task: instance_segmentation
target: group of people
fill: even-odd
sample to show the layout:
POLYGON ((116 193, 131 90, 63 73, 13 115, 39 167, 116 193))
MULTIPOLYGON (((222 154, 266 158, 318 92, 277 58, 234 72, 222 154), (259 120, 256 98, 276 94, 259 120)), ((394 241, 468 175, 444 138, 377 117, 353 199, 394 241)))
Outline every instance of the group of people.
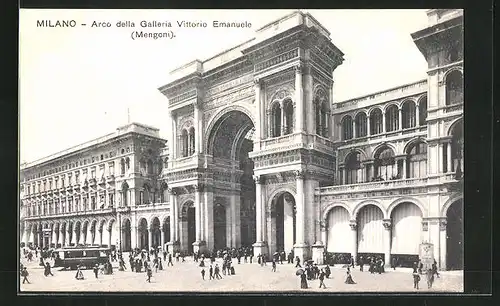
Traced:
MULTIPOLYGON (((438 275, 437 276, 439 279, 440 275, 438 271, 436 259, 434 261, 430 268, 426 269, 425 273, 427 284, 428 289, 431 289, 433 285, 434 281, 434 275, 438 275)), ((419 263, 415 262, 414 261, 413 267, 413 271, 412 273, 413 277, 414 289, 419 289, 419 283, 421 279, 420 275, 424 274, 423 268, 423 264, 420 260, 419 263)))

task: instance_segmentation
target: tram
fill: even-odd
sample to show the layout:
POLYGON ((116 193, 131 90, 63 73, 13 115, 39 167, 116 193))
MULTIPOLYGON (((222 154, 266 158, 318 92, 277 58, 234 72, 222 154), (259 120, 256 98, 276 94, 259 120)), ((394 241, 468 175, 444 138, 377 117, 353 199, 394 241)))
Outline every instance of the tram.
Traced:
POLYGON ((82 268, 88 269, 92 268, 97 264, 103 264, 109 261, 109 256, 111 249, 102 247, 70 247, 57 249, 53 251, 55 254, 55 260, 54 267, 60 267, 73 270, 80 266, 81 270, 82 268))

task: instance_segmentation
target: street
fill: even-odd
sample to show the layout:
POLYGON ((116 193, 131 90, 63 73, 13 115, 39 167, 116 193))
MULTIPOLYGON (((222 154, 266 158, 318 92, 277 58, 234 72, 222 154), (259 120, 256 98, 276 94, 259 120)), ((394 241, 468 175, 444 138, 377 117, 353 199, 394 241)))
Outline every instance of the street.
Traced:
MULTIPOLYGON (((237 264, 237 260, 233 258, 233 265, 235 269, 235 275, 228 276, 221 273, 223 280, 209 280, 208 265, 205 269, 206 273, 204 281, 201 277, 201 269, 191 258, 186 258, 186 262, 174 262, 174 267, 168 267, 163 263, 164 270, 152 274, 151 283, 146 282, 146 272, 139 273, 131 272, 128 263, 128 256, 124 256, 128 271, 118 271, 117 262, 113 262, 114 270, 114 275, 101 275, 96 279, 92 270, 83 270, 84 280, 75 280, 76 271, 59 271, 59 268, 52 269, 53 276, 44 277, 42 267, 38 266, 39 259, 29 263, 23 258, 22 263, 26 265, 30 274, 28 278, 31 284, 21 284, 21 292, 34 292, 38 291, 59 292, 82 292, 89 291, 112 292, 142 291, 171 292, 187 291, 194 292, 271 292, 276 291, 325 292, 432 292, 463 292, 463 271, 447 271, 441 272, 441 278, 435 278, 433 289, 428 290, 424 275, 421 275, 420 290, 413 289, 413 280, 411 270, 402 268, 395 271, 389 270, 382 274, 371 274, 367 272, 360 272, 358 267, 352 271, 353 280, 358 284, 345 285, 346 269, 338 265, 331 268, 332 274, 329 279, 325 279, 326 289, 319 289, 319 280, 308 281, 309 289, 300 289, 300 278, 295 275, 296 269, 294 264, 277 264, 277 271, 272 273, 271 262, 262 267, 255 263, 237 264)), ((216 262, 221 268, 222 262, 219 258, 216 262)))

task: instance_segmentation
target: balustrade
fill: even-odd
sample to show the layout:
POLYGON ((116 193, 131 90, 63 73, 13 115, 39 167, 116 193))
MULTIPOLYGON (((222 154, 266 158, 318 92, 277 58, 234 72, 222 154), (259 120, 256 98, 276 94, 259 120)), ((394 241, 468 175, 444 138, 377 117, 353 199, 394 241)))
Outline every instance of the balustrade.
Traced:
POLYGON ((373 182, 354 184, 336 186, 332 186, 324 187, 320 188, 320 192, 324 194, 329 193, 334 193, 357 192, 363 192, 371 190, 385 189, 383 190, 392 189, 410 187, 417 186, 426 185, 428 180, 427 178, 410 178, 408 179, 392 180, 373 182))

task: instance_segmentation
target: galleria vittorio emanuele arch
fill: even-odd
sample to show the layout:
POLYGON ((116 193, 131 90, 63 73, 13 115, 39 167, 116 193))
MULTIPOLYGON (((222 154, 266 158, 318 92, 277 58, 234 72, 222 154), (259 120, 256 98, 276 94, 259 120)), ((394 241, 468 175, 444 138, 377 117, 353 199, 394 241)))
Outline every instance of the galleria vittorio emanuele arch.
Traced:
POLYGON ((421 243, 430 243, 440 269, 462 269, 463 253, 462 190, 463 166, 463 16, 461 10, 429 10, 429 27, 409 34, 428 63, 427 78, 369 95, 335 103, 332 91, 334 70, 344 62, 344 54, 330 38, 330 33, 312 15, 298 11, 274 21, 256 31, 255 37, 207 60, 194 60, 171 72, 171 82, 159 88, 169 106, 168 120, 171 124, 167 140, 160 138, 158 129, 140 123, 131 123, 104 137, 35 162, 23 166, 21 239, 25 244, 52 245, 100 244, 127 250, 156 246, 189 253, 229 247, 252 246, 255 255, 291 251, 300 258, 322 262, 328 254, 344 254, 355 257, 378 254, 389 264, 394 257, 403 262, 412 262, 419 255, 421 243))

